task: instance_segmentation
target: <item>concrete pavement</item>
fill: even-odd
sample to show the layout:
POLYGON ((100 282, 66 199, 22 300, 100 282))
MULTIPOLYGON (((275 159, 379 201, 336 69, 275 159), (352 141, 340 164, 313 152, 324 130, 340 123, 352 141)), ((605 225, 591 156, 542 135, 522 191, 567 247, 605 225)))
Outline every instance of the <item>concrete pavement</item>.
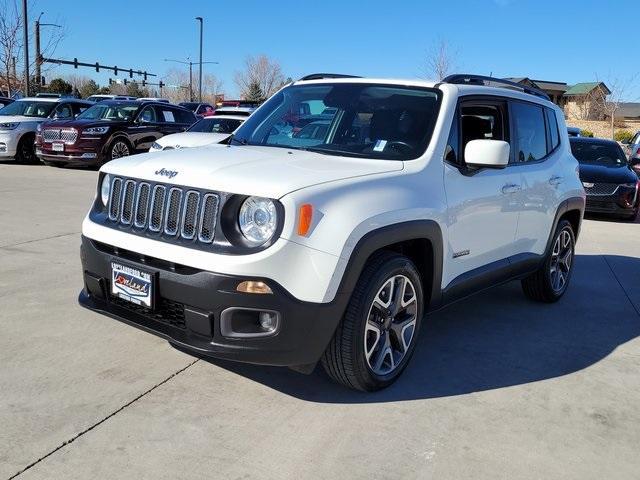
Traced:
POLYGON ((628 479, 638 477, 640 434, 640 254, 637 248, 640 225, 587 219, 580 239, 572 286, 560 304, 539 306, 524 299, 517 282, 491 290, 432 315, 426 320, 414 358, 402 378, 388 390, 374 394, 353 393, 331 383, 319 369, 309 377, 285 370, 202 360, 177 351, 156 337, 77 307, 76 298, 81 285, 78 249, 80 224, 95 191, 96 172, 0 163, 0 478, 40 479, 93 478, 274 478, 488 478, 628 479))

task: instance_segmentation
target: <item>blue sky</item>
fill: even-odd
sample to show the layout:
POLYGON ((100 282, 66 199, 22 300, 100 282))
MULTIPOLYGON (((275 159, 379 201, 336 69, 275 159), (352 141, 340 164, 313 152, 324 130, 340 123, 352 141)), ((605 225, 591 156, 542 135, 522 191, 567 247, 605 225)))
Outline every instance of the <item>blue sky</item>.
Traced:
MULTIPOLYGON (((280 62, 286 75, 296 78, 308 73, 323 71, 373 76, 413 78, 424 76, 426 53, 441 39, 448 42, 455 52, 459 71, 500 76, 519 76, 572 83, 617 77, 627 79, 640 72, 637 56, 638 39, 625 19, 627 14, 638 10, 636 0, 598 1, 473 0, 457 1, 396 0, 392 2, 373 0, 281 0, 275 1, 239 0, 112 0, 108 2, 68 0, 36 0, 29 13, 32 18, 44 10, 43 22, 59 21, 65 23, 67 35, 55 54, 60 57, 144 69, 162 75, 176 66, 162 62, 164 58, 198 58, 198 31, 195 16, 205 17, 204 60, 217 60, 221 64, 205 66, 205 72, 216 74, 223 82, 228 97, 238 94, 233 79, 234 71, 241 69, 245 56, 264 53, 280 62)), ((80 68, 76 73, 84 73, 104 85, 110 75, 80 68)), ((640 81, 640 76, 627 95, 629 100, 640 101, 640 81)), ((73 68, 57 67, 48 77, 73 73, 73 68)))

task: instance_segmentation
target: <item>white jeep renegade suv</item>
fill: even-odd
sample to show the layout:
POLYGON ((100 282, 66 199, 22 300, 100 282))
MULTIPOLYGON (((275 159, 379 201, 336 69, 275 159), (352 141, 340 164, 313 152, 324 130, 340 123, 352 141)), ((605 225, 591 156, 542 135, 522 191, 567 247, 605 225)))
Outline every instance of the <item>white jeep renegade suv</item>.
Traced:
POLYGON ((584 211, 585 196, 569 146, 563 114, 542 92, 492 78, 456 74, 439 83, 372 79, 322 74, 309 76, 282 89, 248 118, 226 145, 144 154, 110 162, 101 168, 95 201, 83 224, 82 253, 84 288, 80 296, 81 305, 164 337, 174 345, 201 355, 311 371, 319 360, 333 379, 357 390, 375 390, 391 384, 405 368, 414 349, 424 314, 485 288, 519 278, 528 298, 551 303, 564 295, 571 277, 574 249, 584 211))

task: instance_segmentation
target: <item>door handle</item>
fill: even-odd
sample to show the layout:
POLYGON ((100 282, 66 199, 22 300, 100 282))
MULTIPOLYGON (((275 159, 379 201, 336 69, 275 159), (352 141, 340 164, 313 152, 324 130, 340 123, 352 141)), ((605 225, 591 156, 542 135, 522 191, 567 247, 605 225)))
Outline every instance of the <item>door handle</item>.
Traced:
POLYGON ((560 184, 563 180, 561 176, 553 175, 549 180, 549 184, 555 186, 560 184))
POLYGON ((505 184, 502 188, 501 190, 503 194, 510 194, 515 193, 521 190, 521 186, 517 184, 505 184))

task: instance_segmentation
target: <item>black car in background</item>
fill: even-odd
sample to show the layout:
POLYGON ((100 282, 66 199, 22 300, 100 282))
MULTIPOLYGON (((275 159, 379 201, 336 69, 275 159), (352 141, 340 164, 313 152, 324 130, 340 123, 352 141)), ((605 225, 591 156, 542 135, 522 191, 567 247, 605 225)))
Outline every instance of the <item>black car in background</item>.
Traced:
POLYGON ((0 96, 0 109, 9 104, 14 102, 14 100, 9 98, 0 96))
POLYGON ((608 214, 633 220, 637 217, 640 201, 638 189, 640 184, 638 176, 632 169, 621 147, 616 142, 597 138, 573 137, 570 141, 571 149, 574 156, 580 164, 580 177, 586 193, 586 212, 591 213, 608 214))
POLYGON ((134 101, 102 101, 89 108, 72 121, 59 121, 43 124, 36 138, 36 153, 45 164, 52 165, 96 166, 113 159, 147 151, 155 141, 165 135, 182 132, 198 120, 193 112, 178 106, 160 102, 134 101))

